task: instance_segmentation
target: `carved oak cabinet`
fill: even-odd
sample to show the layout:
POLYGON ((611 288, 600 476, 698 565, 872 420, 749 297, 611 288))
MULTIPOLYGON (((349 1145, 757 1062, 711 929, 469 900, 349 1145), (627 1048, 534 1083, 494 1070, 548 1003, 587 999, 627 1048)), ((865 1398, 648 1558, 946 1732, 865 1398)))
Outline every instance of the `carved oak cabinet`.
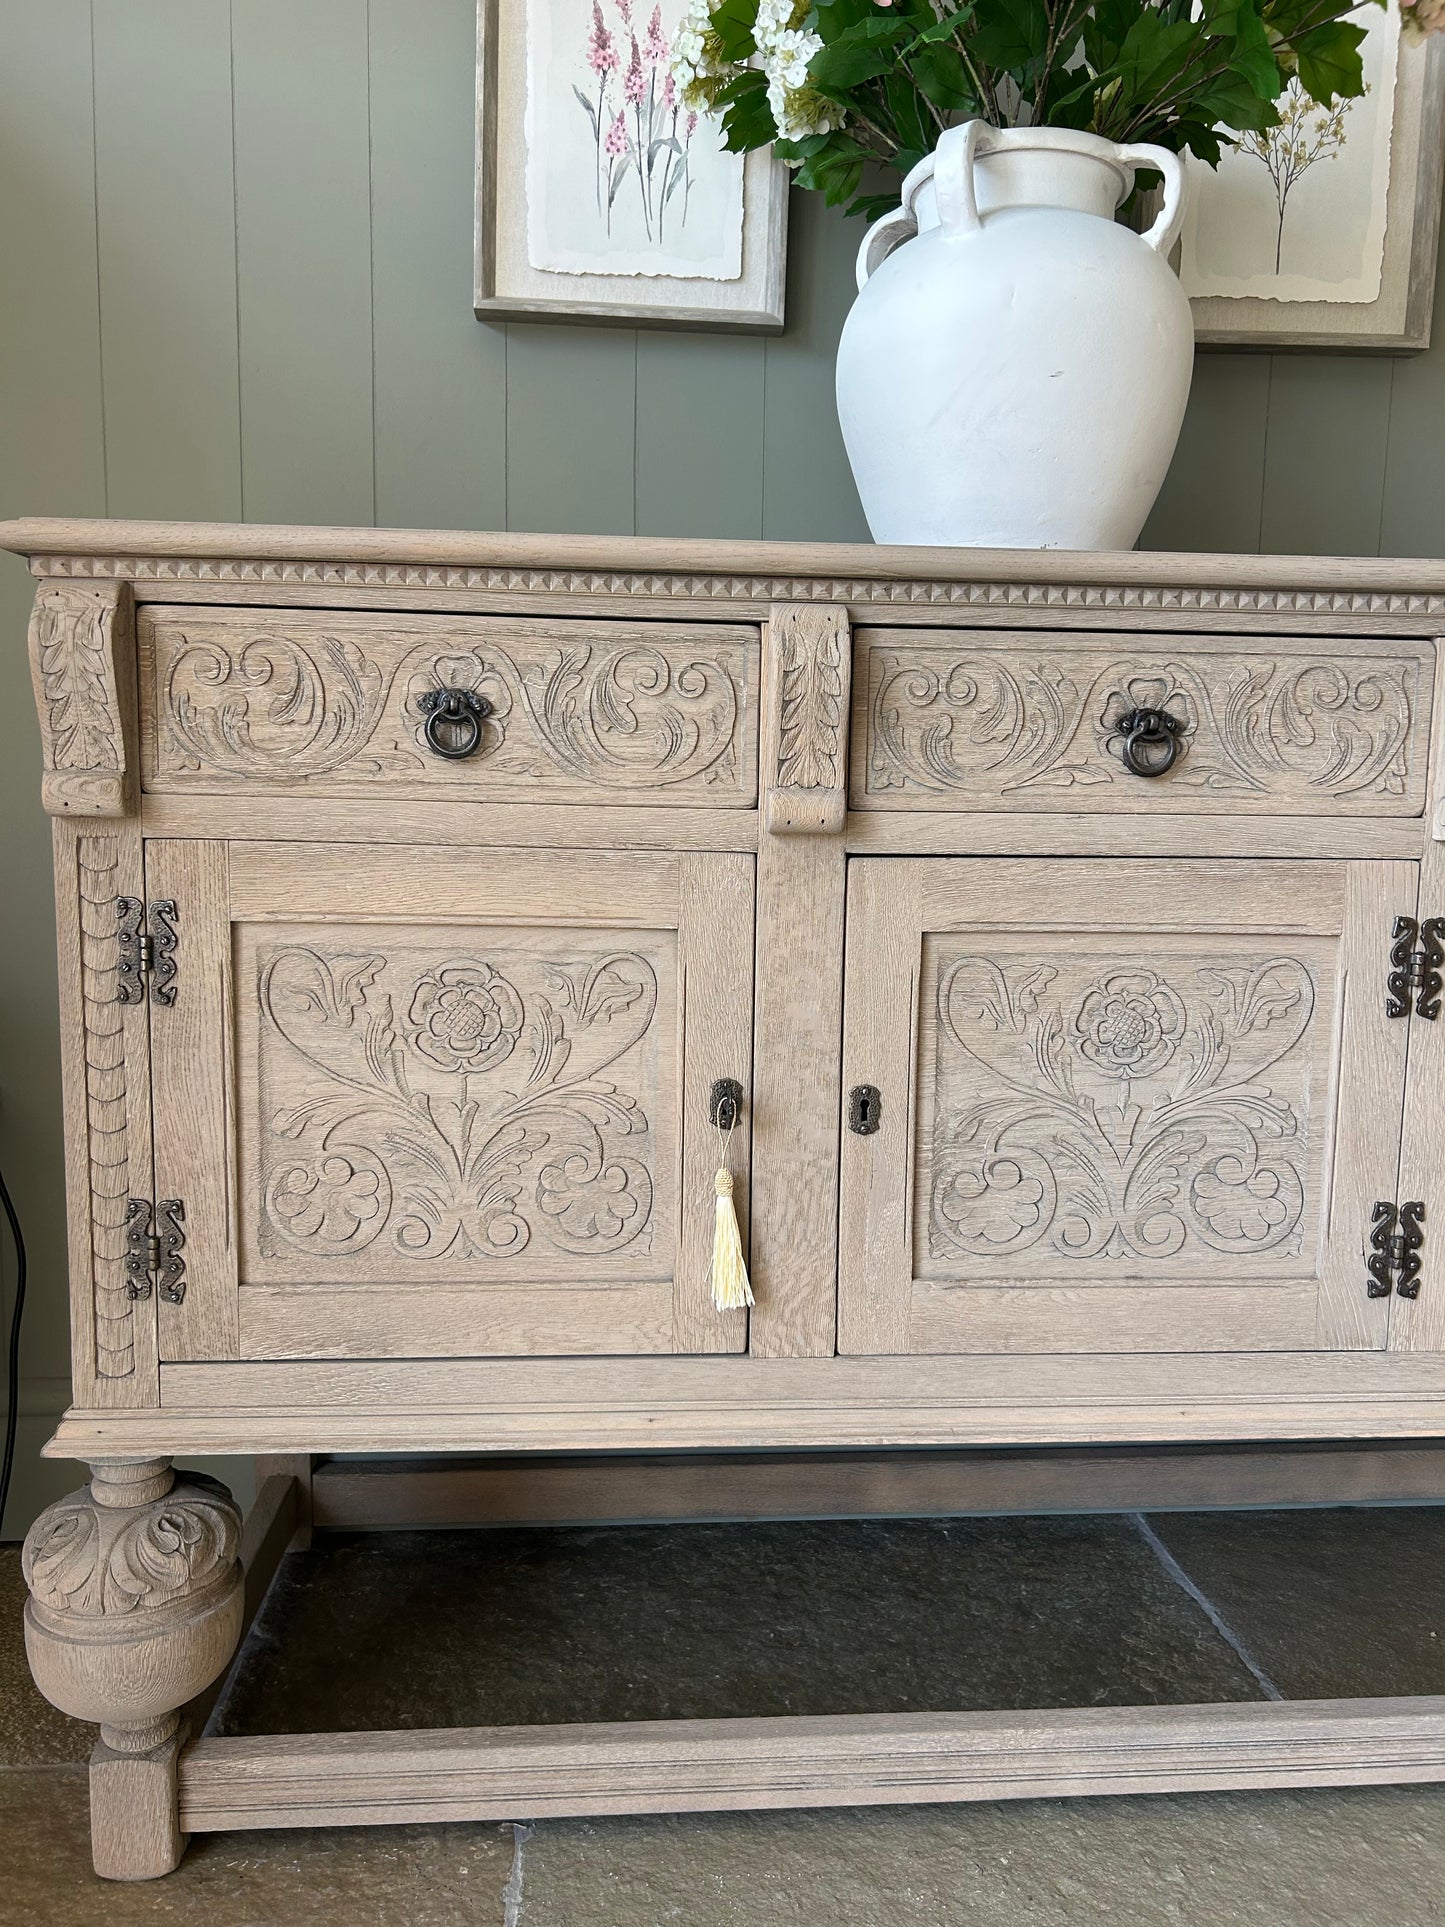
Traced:
POLYGON ((30 1656, 44 1692, 102 1728, 92 1779, 97 1865, 120 1877, 166 1871, 188 1831, 218 1827, 1445 1776, 1445 1716, 1438 1702, 734 1721, 241 1739, 198 1736, 205 1703, 304 1504, 310 1455, 1069 1445, 1428 1437, 1445 1430, 1442 950, 1445 836, 1437 643, 1445 628, 1445 564, 1204 556, 1019 554, 34 520, 2 531, 39 578, 30 641, 55 842, 69 1176, 74 1402, 48 1450, 91 1463, 92 1484, 45 1513, 27 1541, 30 1656), (731 1149, 757 1304, 720 1313, 709 1293, 718 1086, 743 1091, 731 1149), (186 1452, 257 1454, 267 1475, 246 1537, 222 1487, 169 1469, 186 1452))

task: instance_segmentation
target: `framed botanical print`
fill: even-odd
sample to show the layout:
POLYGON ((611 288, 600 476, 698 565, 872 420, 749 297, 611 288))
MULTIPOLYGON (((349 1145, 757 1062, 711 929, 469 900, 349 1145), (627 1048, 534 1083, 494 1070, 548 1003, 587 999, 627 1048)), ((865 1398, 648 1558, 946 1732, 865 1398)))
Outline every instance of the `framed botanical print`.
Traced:
POLYGON ((669 73, 672 45, 687 0, 479 0, 478 25, 475 305, 479 318, 524 317, 680 327, 779 331, 783 321, 787 170, 765 150, 743 155, 725 152, 716 122, 687 110, 669 73))
POLYGON ((1367 30, 1361 50, 1366 80, 1365 95, 1321 108, 1293 80, 1280 101, 1281 123, 1263 134, 1243 136, 1215 170, 1191 159, 1191 196, 1181 243, 1180 277, 1194 309, 1197 339, 1202 345, 1387 350, 1420 349, 1429 345, 1441 205, 1442 130, 1445 126, 1445 43, 1438 38, 1413 46, 1401 34, 1399 8, 1365 5, 1350 17, 1367 30))

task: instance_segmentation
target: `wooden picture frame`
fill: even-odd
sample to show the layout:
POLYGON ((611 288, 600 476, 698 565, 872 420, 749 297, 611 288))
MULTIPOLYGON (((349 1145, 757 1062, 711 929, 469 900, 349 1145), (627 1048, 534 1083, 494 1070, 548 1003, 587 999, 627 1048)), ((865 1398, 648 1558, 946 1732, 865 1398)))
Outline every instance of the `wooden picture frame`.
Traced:
MULTIPOLYGON (((623 12, 614 0, 602 0, 620 66, 604 77, 588 70, 574 21, 568 29, 576 48, 575 73, 556 60, 558 93, 529 96, 528 31, 552 32, 556 0, 478 0, 475 243, 475 312, 482 321, 513 318, 732 331, 780 332, 783 325, 788 170, 765 149, 731 159, 731 180, 722 187, 713 154, 686 141, 685 194, 690 194, 695 173, 707 187, 716 255, 679 273, 659 272, 643 253, 661 234, 662 222, 683 203, 671 165, 682 156, 660 152, 658 172, 648 169, 651 199, 663 207, 656 237, 646 212, 647 235, 616 236, 621 271, 609 273, 586 256, 604 259, 613 242, 614 213, 637 229, 638 154, 682 146, 687 118, 681 109, 654 123, 671 143, 625 121, 638 112, 623 99, 628 31, 646 44, 654 0, 638 0, 623 12), (596 173, 585 188, 609 189, 605 231, 573 218, 589 194, 566 194, 538 172, 540 156, 550 150, 535 122, 556 113, 551 125, 595 148, 596 173), (621 108, 626 149, 609 168, 600 124, 621 108), (564 248, 544 225, 554 208, 570 224, 564 248), (605 85, 595 104, 578 81, 605 85), (733 202, 740 182, 740 234, 733 202), (554 259, 540 266, 536 255, 550 251, 554 259)), ((664 71, 660 63, 649 69, 649 86, 664 71)))
MULTIPOLYGON (((1388 131, 1388 186, 1384 201, 1384 232, 1379 248, 1378 294, 1373 298, 1305 298, 1199 292, 1188 227, 1181 253, 1180 272, 1194 312, 1197 344, 1204 346, 1392 352, 1423 350, 1430 345, 1445 156, 1445 43, 1436 37, 1422 48, 1400 39, 1397 51, 1392 121, 1388 131)), ((1194 164, 1199 193, 1215 191, 1214 178, 1203 164, 1194 164)), ((1271 192, 1262 169, 1260 181, 1271 192)))

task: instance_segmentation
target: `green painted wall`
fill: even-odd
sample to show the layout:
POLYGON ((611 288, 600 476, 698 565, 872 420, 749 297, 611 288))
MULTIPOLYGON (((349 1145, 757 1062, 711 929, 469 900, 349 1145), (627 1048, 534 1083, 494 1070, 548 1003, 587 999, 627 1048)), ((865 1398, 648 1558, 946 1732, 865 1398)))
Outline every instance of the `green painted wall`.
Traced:
MULTIPOLYGON (((471 313, 473 0, 0 0, 0 512, 843 539, 866 537, 832 413, 832 350, 850 295, 857 230, 802 196, 793 200, 787 333, 773 341, 476 322, 471 313)), ((1150 547, 1445 554, 1445 327, 1440 350, 1413 360, 1202 356, 1180 454, 1145 538, 1150 547)), ((3 1529, 11 1537, 72 1475, 35 1457, 66 1396, 61 1172, 49 849, 23 644, 30 582, 20 562, 0 562, 0 906, 0 1157, 31 1240, 33 1295, 26 1326, 19 1477, 3 1529)))

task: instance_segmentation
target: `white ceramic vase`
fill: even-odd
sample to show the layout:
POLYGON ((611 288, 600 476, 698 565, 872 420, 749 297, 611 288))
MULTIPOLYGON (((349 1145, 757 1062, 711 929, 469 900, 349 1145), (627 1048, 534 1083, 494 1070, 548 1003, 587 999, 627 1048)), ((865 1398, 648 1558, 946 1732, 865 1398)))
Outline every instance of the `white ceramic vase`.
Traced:
POLYGON ((1180 431, 1192 373, 1193 333, 1189 304, 1167 262, 1183 216, 1184 176, 1178 156, 1151 145, 1122 146, 1084 133, 1048 128, 1000 130, 973 121, 950 130, 904 182, 901 207, 870 227, 858 257, 859 294, 844 326, 837 362, 837 410, 871 534, 880 543, 1081 549, 1132 548, 1163 481, 1180 431), (1113 219, 1141 167, 1164 176, 1163 210, 1143 237, 1113 219))

